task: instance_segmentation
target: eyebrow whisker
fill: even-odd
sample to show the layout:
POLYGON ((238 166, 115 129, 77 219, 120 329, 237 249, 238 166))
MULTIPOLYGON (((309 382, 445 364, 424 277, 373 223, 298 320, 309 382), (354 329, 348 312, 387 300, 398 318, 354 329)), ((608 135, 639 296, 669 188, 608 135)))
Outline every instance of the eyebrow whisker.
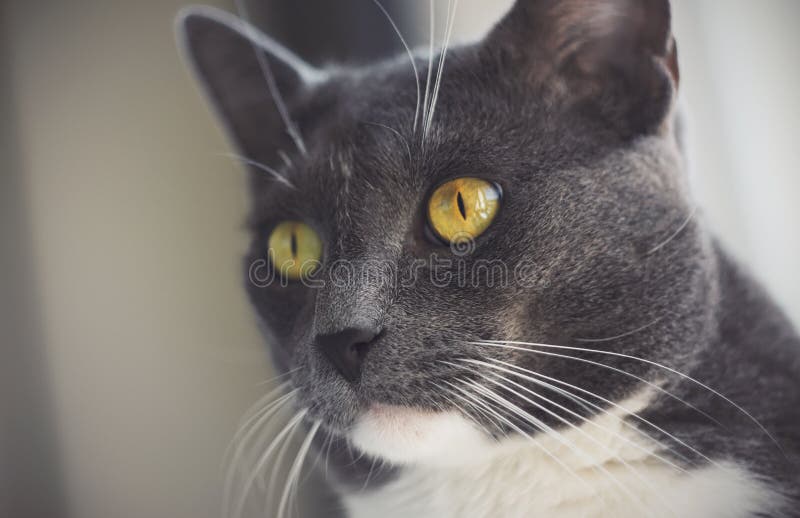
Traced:
POLYGON ((226 153, 222 155, 237 161, 243 164, 267 173, 271 175, 278 182, 294 190, 297 190, 296 186, 282 174, 280 172, 273 168, 264 164, 248 158, 234 153, 226 153))
POLYGON ((308 155, 307 148, 300 132, 290 115, 284 99, 277 84, 275 77, 265 55, 264 50, 256 42, 258 39, 255 28, 249 21, 248 11, 243 0, 235 0, 235 4, 241 18, 246 22, 244 26, 268 88, 269 93, 281 118, 284 123, 287 132, 292 139, 298 149, 304 156, 308 155))
POLYGON ((415 58, 407 42, 399 28, 389 13, 379 0, 373 0, 373 3, 379 8, 394 30, 408 55, 414 74, 416 83, 416 102, 415 115, 413 125, 413 132, 416 133, 418 125, 419 115, 421 100, 421 87, 419 74, 415 58))

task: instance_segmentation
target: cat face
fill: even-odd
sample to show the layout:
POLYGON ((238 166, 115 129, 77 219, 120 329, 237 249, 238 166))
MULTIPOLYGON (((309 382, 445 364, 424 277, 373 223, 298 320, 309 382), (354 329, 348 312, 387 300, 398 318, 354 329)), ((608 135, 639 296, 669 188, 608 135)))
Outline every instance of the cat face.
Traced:
POLYGON ((185 48, 241 155, 252 168, 251 246, 244 262, 246 287, 280 370, 290 373, 299 406, 327 429, 347 437, 369 453, 399 462, 425 459, 490 438, 535 434, 545 426, 562 426, 551 409, 570 408, 576 418, 593 410, 558 389, 572 385, 605 400, 620 400, 657 381, 646 363, 627 361, 625 355, 690 363, 714 296, 709 290, 707 245, 695 223, 684 185, 683 162, 673 130, 673 104, 678 81, 675 47, 670 30, 668 1, 520 1, 481 44, 448 50, 443 66, 441 55, 404 57, 365 68, 317 71, 233 18, 211 10, 193 10, 182 19, 185 48), (437 230, 438 218, 474 230, 456 238, 437 230), (283 269, 284 257, 308 260, 306 269, 283 269), (609 355, 585 352, 589 348, 613 352, 609 355), (448 209, 437 205, 441 191, 448 209))

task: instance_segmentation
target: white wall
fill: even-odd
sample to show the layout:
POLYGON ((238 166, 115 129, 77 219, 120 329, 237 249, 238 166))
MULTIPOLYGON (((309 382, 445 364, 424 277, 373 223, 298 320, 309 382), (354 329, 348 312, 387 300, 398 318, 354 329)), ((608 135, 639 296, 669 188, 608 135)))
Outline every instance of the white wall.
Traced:
POLYGON ((800 148, 797 141, 800 124, 800 37, 796 25, 800 17, 800 3, 795 0, 772 0, 757 2, 746 0, 681 0, 676 3, 676 30, 679 40, 683 70, 683 88, 689 105, 693 130, 694 178, 698 197, 711 223, 734 252, 765 282, 796 322, 800 322, 800 277, 796 271, 800 256, 800 148))
POLYGON ((228 148, 175 51, 171 20, 181 1, 110 2, 106 0, 7 2, 5 25, 11 32, 11 77, 19 120, 17 126, 27 192, 41 311, 65 481, 72 516, 79 518, 207 518, 219 516, 220 459, 242 413, 266 389, 256 384, 268 377, 265 352, 240 285, 239 262, 247 240, 240 230, 245 208, 244 178, 238 167, 220 155, 228 148))

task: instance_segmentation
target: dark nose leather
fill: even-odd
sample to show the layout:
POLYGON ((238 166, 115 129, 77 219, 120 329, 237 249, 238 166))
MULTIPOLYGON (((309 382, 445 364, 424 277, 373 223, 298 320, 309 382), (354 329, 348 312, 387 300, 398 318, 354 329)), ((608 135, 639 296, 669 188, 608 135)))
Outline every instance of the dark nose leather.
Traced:
POLYGON ((335 333, 324 335, 317 335, 315 345, 342 376, 346 380, 351 383, 355 382, 360 377, 362 364, 369 348, 380 333, 378 330, 356 327, 351 327, 335 333))

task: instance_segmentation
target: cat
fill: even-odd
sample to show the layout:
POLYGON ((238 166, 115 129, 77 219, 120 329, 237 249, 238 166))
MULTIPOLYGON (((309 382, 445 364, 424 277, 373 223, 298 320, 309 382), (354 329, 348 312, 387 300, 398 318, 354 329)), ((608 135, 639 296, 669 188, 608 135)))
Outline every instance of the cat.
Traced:
MULTIPOLYGON (((771 517, 800 516, 800 338, 779 307, 708 231, 689 194, 678 104, 680 74, 668 0, 519 0, 482 41, 449 49, 415 51, 369 66, 316 69, 233 15, 205 7, 191 7, 178 17, 182 50, 248 170, 252 202, 248 225, 253 238, 243 266, 246 288, 276 365, 286 381, 275 406, 295 411, 274 445, 260 455, 260 468, 269 463, 277 443, 298 429, 306 433, 299 455, 318 452, 347 517, 771 517)), ((284 514, 291 491, 285 490, 277 509, 284 514)), ((241 514, 242 499, 228 511, 241 514)), ((298 478, 296 462, 288 476, 298 478)))

